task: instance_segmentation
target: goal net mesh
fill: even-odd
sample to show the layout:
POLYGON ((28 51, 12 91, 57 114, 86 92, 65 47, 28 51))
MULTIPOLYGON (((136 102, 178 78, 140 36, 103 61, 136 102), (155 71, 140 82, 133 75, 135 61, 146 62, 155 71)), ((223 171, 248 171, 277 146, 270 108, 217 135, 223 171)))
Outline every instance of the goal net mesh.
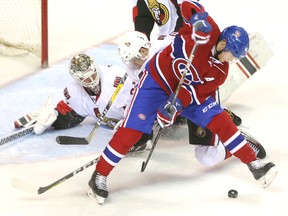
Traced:
POLYGON ((22 54, 30 52, 34 54, 39 57, 41 56, 41 0, 1 0, 0 15, 0 54, 5 55, 13 56, 22 54))

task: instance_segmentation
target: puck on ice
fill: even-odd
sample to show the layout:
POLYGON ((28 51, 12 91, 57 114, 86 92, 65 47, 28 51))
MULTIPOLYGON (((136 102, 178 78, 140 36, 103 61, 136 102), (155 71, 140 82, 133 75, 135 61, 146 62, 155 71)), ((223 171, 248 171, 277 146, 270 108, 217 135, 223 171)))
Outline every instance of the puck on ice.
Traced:
POLYGON ((232 189, 228 191, 228 197, 231 198, 237 198, 238 194, 238 192, 236 190, 232 189))

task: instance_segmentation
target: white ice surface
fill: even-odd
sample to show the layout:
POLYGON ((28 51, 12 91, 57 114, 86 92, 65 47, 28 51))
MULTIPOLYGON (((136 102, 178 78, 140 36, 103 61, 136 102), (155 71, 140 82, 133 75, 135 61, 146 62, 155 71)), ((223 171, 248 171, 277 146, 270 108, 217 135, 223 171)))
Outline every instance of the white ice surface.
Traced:
MULTIPOLYGON (((226 161, 212 168, 202 166, 195 160, 193 147, 188 144, 187 131, 185 127, 177 130, 173 137, 160 140, 144 173, 140 172, 141 164, 147 157, 148 152, 123 159, 108 178, 109 198, 102 207, 86 196, 87 183, 93 171, 93 166, 41 195, 32 195, 18 191, 11 186, 11 178, 18 177, 38 187, 48 185, 68 174, 98 156, 112 134, 107 128, 101 127, 92 143, 86 146, 60 146, 55 141, 56 135, 69 135, 86 136, 93 127, 93 122, 88 120, 78 127, 73 129, 60 131, 50 131, 40 136, 30 135, 0 147, 0 184, 1 200, 0 215, 7 216, 58 216, 127 215, 131 216, 170 215, 284 215, 288 214, 287 200, 288 164, 287 160, 288 150, 286 134, 288 118, 287 74, 286 59, 288 31, 285 23, 288 17, 284 4, 281 0, 272 1, 222 1, 200 0, 221 27, 234 24, 244 26, 250 32, 259 31, 272 48, 274 55, 267 65, 254 75, 238 89, 225 104, 242 118, 243 123, 250 131, 265 147, 268 153, 268 159, 277 164, 278 176, 269 188, 263 190, 255 181, 245 165, 235 158, 226 161), (238 190, 240 196, 236 199, 228 199, 227 192, 232 188, 238 190)), ((109 5, 104 1, 64 1, 51 0, 49 13, 52 21, 51 44, 51 63, 48 69, 40 70, 35 62, 29 56, 13 58, 0 57, 0 68, 1 80, 9 79, 0 89, 0 120, 1 136, 13 130, 13 121, 26 113, 38 108, 46 99, 49 94, 55 104, 61 97, 63 88, 70 79, 67 69, 68 59, 76 52, 84 50, 95 58, 98 64, 121 64, 116 51, 116 46, 112 44, 96 45, 107 39, 112 38, 131 28, 130 2, 117 0, 109 1, 109 5), (11 82, 10 76, 24 79, 11 82), (80 35, 75 26, 84 29, 80 35), (103 22, 109 22, 109 26, 101 26, 103 22), (93 25, 85 23, 90 14, 92 18, 87 21, 93 25), (92 15, 93 8, 98 12, 92 15)))

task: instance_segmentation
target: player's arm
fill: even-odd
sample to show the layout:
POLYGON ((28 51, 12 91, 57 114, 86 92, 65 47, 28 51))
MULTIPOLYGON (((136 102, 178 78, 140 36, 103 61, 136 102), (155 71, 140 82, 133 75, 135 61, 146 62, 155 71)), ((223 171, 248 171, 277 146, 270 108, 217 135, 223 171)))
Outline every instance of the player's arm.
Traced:
POLYGON ((150 40, 150 35, 153 29, 155 21, 146 4, 144 0, 134 0, 133 15, 134 28, 135 30, 146 34, 149 40, 150 40))
POLYGON ((176 25, 174 31, 174 32, 178 32, 179 30, 183 25, 183 20, 181 12, 181 4, 178 4, 178 0, 173 0, 172 2, 174 5, 176 9, 178 16, 178 20, 177 18, 176 25))

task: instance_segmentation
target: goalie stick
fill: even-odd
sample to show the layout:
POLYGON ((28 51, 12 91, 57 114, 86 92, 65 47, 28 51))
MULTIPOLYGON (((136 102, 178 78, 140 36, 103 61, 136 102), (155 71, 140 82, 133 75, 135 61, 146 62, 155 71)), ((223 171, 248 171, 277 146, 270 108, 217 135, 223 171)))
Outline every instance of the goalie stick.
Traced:
POLYGON ((0 138, 0 146, 5 144, 9 142, 11 142, 22 137, 32 133, 33 131, 33 129, 34 125, 31 125, 27 127, 20 130, 18 130, 0 138))
POLYGON ((82 166, 70 173, 52 183, 46 186, 40 187, 35 186, 22 180, 18 178, 13 178, 11 184, 12 182, 12 186, 17 189, 25 192, 37 195, 39 195, 46 192, 47 191, 64 182, 74 176, 91 166, 97 163, 98 162, 100 157, 98 157, 94 159, 82 166))
MULTIPOLYGON (((197 50, 198 45, 196 42, 193 47, 190 55, 186 65, 183 73, 179 82, 173 98, 171 102, 170 107, 174 104, 180 91, 181 87, 184 82, 184 80, 195 55, 196 50, 197 50)), ((142 162, 141 171, 142 172, 144 172, 147 165, 155 148, 156 144, 157 144, 160 137, 162 133, 163 129, 161 126, 160 129, 159 129, 156 137, 153 143, 152 148, 151 148, 148 156, 146 160, 142 162)))
POLYGON ((87 137, 81 137, 63 136, 57 136, 56 138, 56 142, 59 144, 69 145, 76 144, 81 145, 85 145, 89 144, 95 135, 100 125, 110 108, 115 99, 122 87, 124 83, 128 76, 128 75, 126 72, 124 76, 122 79, 119 83, 113 94, 110 99, 101 115, 99 116, 98 120, 90 133, 87 137))

